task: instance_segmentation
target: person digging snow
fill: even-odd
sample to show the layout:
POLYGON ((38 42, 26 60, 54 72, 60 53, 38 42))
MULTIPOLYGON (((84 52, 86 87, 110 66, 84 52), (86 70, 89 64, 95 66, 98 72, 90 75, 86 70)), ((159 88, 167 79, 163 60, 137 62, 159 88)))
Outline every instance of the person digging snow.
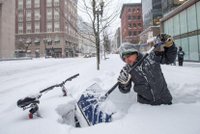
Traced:
POLYGON ((122 69, 118 78, 119 86, 118 85, 119 90, 123 93, 129 93, 132 86, 132 81, 134 84, 134 90, 137 94, 137 100, 139 103, 146 104, 155 105, 168 104, 172 104, 172 95, 171 95, 169 90, 168 89, 167 84, 163 75, 160 64, 170 64, 174 62, 176 57, 177 51, 177 49, 173 40, 171 36, 166 34, 159 34, 156 38, 156 39, 161 41, 163 45, 160 46, 161 49, 157 48, 149 54, 149 56, 145 58, 143 62, 135 68, 130 71, 130 74, 129 72, 130 68, 140 60, 143 56, 143 54, 142 54, 135 49, 133 45, 129 43, 123 43, 119 49, 119 53, 121 58, 126 64, 122 69))

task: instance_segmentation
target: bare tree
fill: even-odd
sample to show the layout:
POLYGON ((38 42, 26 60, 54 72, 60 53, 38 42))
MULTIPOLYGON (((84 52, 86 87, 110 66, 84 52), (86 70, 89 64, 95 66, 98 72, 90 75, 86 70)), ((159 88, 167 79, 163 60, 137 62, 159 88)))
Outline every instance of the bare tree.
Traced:
POLYGON ((82 31, 78 30, 67 18, 65 15, 64 11, 56 9, 56 10, 64 19, 66 24, 67 22, 74 30, 78 35, 87 40, 95 44, 96 51, 97 65, 97 70, 101 69, 100 68, 100 43, 102 42, 100 39, 100 34, 114 22, 119 15, 120 10, 118 8, 110 6, 112 5, 112 0, 106 0, 106 2, 103 2, 103 0, 79 0, 81 4, 78 6, 78 10, 85 14, 86 18, 84 17, 91 26, 86 23, 84 24, 88 27, 92 29, 93 29, 93 34, 90 33, 84 33, 85 31, 86 30, 82 31), (112 12, 108 11, 112 8, 115 8, 116 10, 112 12), (94 42, 92 39, 93 38, 96 40, 94 42), (87 35, 86 37, 83 35, 87 35), (101 21, 101 26, 100 24, 101 21), (89 37, 88 35, 87 34, 89 34, 89 37), (92 35, 93 37, 91 37, 92 35))
POLYGON ((113 7, 109 6, 112 4, 112 0, 106 0, 104 3, 103 0, 81 0, 79 8, 79 10, 87 16, 87 21, 89 21, 92 25, 93 33, 95 40, 96 51, 97 65, 97 70, 101 69, 100 68, 100 42, 101 44, 100 35, 101 33, 112 24, 119 15, 119 10, 117 7, 115 11, 110 12, 110 9, 113 7))

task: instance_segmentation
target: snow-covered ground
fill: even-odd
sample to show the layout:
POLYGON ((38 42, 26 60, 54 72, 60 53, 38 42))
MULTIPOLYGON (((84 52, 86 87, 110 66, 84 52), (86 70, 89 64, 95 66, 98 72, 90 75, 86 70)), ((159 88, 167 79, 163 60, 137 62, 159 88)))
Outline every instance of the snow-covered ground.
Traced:
POLYGON ((117 88, 109 97, 108 100, 112 102, 117 112, 114 116, 112 122, 99 124, 91 127, 79 128, 75 128, 66 124, 66 120, 63 120, 62 116, 70 105, 73 105, 74 101, 79 99, 80 96, 85 89, 94 83, 99 84, 106 91, 114 85, 121 69, 124 64, 120 59, 118 55, 110 55, 109 59, 101 61, 101 71, 96 71, 96 62, 95 58, 52 59, 36 59, 24 61, 6 61, 0 62, 0 134, 95 134, 107 134, 105 133, 126 134, 198 134, 200 131, 200 64, 196 63, 185 63, 184 67, 162 65, 162 68, 169 88, 174 98, 173 101, 174 104, 169 106, 164 105, 158 106, 151 106, 136 103, 136 95, 133 91, 125 95, 120 93, 117 88), (42 118, 28 119, 28 110, 24 111, 17 107, 16 103, 18 99, 38 93, 41 90, 54 84, 59 83, 76 73, 80 73, 80 76, 65 84, 68 89, 69 97, 62 97, 61 89, 57 88, 43 95, 40 100, 41 101, 39 105, 42 118))

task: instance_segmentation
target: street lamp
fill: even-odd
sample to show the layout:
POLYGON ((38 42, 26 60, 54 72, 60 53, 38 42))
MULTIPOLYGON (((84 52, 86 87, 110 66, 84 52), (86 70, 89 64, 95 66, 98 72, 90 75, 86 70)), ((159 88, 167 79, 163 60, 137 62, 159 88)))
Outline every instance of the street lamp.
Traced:
POLYGON ((44 57, 47 58, 47 46, 46 48, 47 42, 47 38, 45 38, 43 39, 44 47, 44 57))

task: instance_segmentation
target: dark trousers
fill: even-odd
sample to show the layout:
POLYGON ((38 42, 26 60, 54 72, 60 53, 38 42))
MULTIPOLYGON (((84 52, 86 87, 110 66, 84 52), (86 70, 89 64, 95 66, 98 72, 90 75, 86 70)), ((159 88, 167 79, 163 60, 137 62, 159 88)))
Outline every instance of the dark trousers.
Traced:
POLYGON ((178 60, 179 66, 183 66, 183 59, 180 59, 178 60))

